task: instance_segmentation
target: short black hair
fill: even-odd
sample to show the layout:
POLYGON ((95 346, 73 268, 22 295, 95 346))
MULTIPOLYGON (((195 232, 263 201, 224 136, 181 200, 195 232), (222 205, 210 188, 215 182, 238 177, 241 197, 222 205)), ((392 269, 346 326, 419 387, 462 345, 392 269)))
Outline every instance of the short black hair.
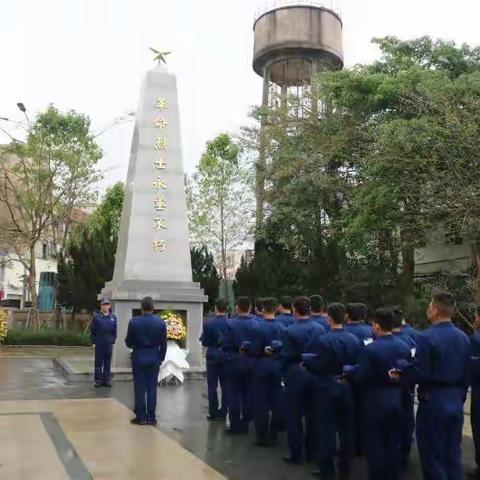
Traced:
POLYGON ((315 313, 317 313, 321 312, 324 308, 324 306, 325 306, 323 297, 319 295, 313 295, 309 298, 311 306, 311 310, 315 313))
POLYGON ((346 308, 346 311, 351 321, 356 322, 366 319, 367 313, 367 306, 361 303, 349 303, 346 308))
POLYGON ((144 312, 150 313, 154 311, 154 302, 152 298, 153 297, 146 296, 148 297, 144 297, 141 302, 141 310, 144 312))
POLYGON ((310 301, 308 297, 298 297, 294 302, 294 307, 297 313, 301 315, 302 316, 306 316, 310 314, 311 310, 311 305, 310 301))
POLYGON ((404 316, 404 314, 402 306, 398 305, 397 305, 393 307, 394 321, 393 328, 400 328, 403 322, 404 316))
POLYGON ((454 295, 448 292, 444 291, 445 292, 441 292, 435 293, 432 297, 432 301, 435 306, 440 310, 441 310, 443 314, 449 318, 453 317, 456 307, 456 303, 454 295))
POLYGON ((228 308, 228 302, 224 299, 217 299, 215 303, 216 308, 219 313, 226 313, 226 312, 228 308))
POLYGON ((343 325, 345 320, 345 316, 346 310, 345 306, 341 303, 333 303, 328 306, 327 310, 329 317, 331 317, 334 323, 338 325, 343 325))
POLYGON ((236 305, 239 310, 243 313, 248 313, 250 309, 250 301, 248 297, 238 297, 236 301, 236 305))
POLYGON ((289 296, 283 296, 279 299, 279 303, 283 308, 291 310, 293 302, 293 298, 289 296))
POLYGON ((262 310, 264 306, 264 299, 262 298, 258 298, 255 302, 255 309, 258 311, 262 311, 262 310))
POLYGON ((379 308, 375 311, 374 316, 374 323, 377 323, 384 331, 389 332, 393 331, 394 319, 394 315, 392 310, 389 308, 382 307, 384 308, 379 308))
POLYGON ((263 310, 266 312, 270 314, 275 312, 277 304, 277 301, 273 298, 266 298, 264 299, 263 300, 263 310))

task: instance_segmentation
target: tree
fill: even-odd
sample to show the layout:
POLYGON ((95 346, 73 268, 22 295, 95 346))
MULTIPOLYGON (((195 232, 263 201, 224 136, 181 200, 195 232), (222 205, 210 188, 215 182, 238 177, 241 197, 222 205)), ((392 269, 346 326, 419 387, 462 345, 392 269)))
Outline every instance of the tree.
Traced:
POLYGON ((90 120, 85 116, 74 111, 62 113, 50 105, 47 111, 39 115, 28 128, 25 142, 16 140, 1 149, 0 156, 0 201, 6 213, 6 221, 0 232, 0 241, 6 248, 15 252, 28 274, 28 287, 31 296, 33 309, 37 308, 36 273, 36 244, 43 237, 53 237, 59 247, 59 253, 63 253, 72 218, 72 212, 76 209, 81 209, 92 202, 92 186, 100 179, 96 167, 101 156, 101 150, 90 131, 90 120))
POLYGON ((242 163, 239 154, 239 149, 228 134, 222 134, 207 144, 207 148, 196 171, 191 178, 187 178, 187 196, 191 239, 193 244, 208 247, 214 254, 219 264, 222 278, 226 281, 227 271, 227 252, 232 249, 241 246, 247 238, 251 228, 253 215, 251 206, 253 202, 251 184, 251 176, 242 163))
POLYGON ((120 182, 108 189, 101 202, 88 220, 86 224, 78 226, 72 234, 67 249, 67 257, 60 256, 58 264, 58 280, 57 297, 58 303, 71 307, 75 313, 83 309, 93 311, 97 306, 97 295, 106 282, 111 280, 113 275, 119 228, 124 196, 124 185, 120 182))
POLYGON ((219 284, 220 278, 216 269, 213 255, 208 250, 206 247, 191 247, 191 259, 193 279, 194 282, 198 282, 204 290, 209 299, 207 306, 207 310, 209 311, 213 310, 215 301, 218 297, 219 291, 219 284))

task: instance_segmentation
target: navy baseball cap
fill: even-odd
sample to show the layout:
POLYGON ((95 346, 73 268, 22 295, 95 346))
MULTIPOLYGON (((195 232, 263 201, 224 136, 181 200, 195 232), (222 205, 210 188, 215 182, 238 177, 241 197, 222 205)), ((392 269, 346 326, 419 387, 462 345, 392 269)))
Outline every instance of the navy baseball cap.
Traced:
POLYGON ((104 299, 101 301, 101 305, 111 304, 110 303, 110 301, 108 299, 104 299))

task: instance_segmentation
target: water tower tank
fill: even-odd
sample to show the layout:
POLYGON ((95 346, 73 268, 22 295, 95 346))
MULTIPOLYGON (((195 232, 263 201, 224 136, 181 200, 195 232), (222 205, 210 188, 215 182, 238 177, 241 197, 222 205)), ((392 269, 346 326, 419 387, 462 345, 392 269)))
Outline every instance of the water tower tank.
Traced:
POLYGON ((253 67, 256 73, 266 80, 277 85, 290 87, 310 84, 313 75, 324 70, 338 70, 343 68, 343 51, 342 22, 340 16, 333 9, 325 7, 325 2, 288 0, 284 1, 277 0, 268 3, 257 13, 254 25, 254 46, 253 67))

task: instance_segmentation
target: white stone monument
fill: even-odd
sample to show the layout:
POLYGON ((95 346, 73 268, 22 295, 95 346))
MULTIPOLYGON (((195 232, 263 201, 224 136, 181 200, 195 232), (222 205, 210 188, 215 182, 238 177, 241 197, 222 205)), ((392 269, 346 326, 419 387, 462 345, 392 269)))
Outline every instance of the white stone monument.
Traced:
POLYGON ((124 343, 129 319, 140 310, 140 300, 145 296, 152 296, 157 310, 170 309, 182 312, 186 315, 188 360, 191 366, 195 367, 201 365, 201 349, 199 339, 202 330, 203 304, 207 299, 199 284, 193 283, 192 276, 187 221, 187 215, 179 120, 179 112, 176 77, 167 72, 160 62, 156 69, 147 72, 141 91, 132 144, 115 264, 113 280, 107 284, 101 295, 111 299, 118 321, 118 338, 114 352, 114 366, 118 368, 130 368, 130 355, 124 343))

